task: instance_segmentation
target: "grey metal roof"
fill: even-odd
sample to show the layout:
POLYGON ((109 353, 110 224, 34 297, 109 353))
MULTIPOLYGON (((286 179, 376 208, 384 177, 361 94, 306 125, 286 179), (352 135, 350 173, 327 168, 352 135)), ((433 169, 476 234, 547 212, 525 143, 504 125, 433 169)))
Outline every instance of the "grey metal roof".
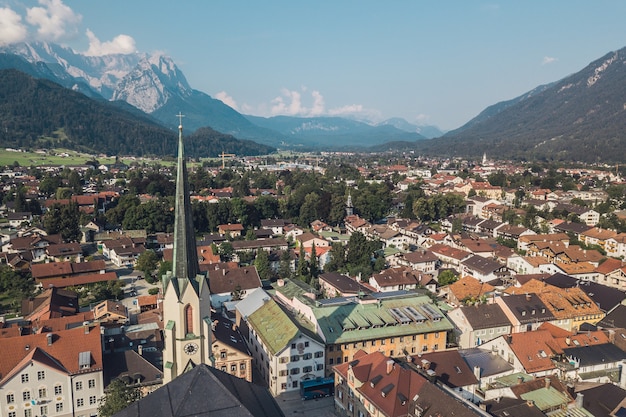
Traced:
POLYGON ((118 417, 151 417, 156 416, 165 417, 202 416, 219 417, 284 417, 284 414, 267 389, 203 364, 187 372, 145 397, 133 403, 128 407, 113 416, 118 417))

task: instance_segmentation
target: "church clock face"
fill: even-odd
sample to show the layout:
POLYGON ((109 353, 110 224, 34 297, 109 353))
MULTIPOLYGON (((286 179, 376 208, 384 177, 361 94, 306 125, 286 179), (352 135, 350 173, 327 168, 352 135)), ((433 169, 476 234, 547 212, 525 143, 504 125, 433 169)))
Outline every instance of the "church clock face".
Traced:
POLYGON ((198 350, 199 348, 197 344, 192 342, 185 345, 184 345, 183 349, 186 354, 191 355, 195 354, 198 350))

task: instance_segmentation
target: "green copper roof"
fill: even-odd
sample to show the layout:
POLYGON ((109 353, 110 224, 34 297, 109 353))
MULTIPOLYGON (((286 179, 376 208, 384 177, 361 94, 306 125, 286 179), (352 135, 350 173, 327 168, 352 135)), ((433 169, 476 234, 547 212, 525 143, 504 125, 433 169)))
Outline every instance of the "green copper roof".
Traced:
POLYGON ((552 409, 559 406, 567 404, 569 400, 565 395, 557 390, 553 386, 548 388, 541 388, 521 395, 521 398, 525 400, 532 400, 537 407, 542 411, 552 409))
POLYGON ((295 298, 310 307, 317 322, 318 329, 317 333, 322 335, 326 343, 338 344, 359 342, 365 340, 405 336, 443 331, 447 332, 453 330, 454 326, 428 296, 416 293, 383 294, 377 299, 372 297, 360 299, 353 297, 314 301, 305 295, 306 290, 290 281, 285 280, 285 285, 275 288, 275 292, 279 292, 286 298, 291 299, 295 298), (416 313, 417 320, 410 318, 411 313, 416 313), (403 324, 399 320, 400 315, 405 319, 403 324))
POLYGON ((275 355, 284 349, 299 333, 299 329, 275 301, 269 300, 252 314, 248 318, 251 327, 254 328, 264 344, 272 355, 275 355))

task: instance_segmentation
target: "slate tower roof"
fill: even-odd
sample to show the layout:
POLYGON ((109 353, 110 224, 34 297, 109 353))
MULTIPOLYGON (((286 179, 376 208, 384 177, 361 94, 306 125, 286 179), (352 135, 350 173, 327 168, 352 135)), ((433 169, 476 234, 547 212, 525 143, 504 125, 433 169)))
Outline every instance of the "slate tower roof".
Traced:
POLYGON ((199 285, 196 277, 199 272, 199 268, 191 207, 189 185, 186 163, 184 152, 183 138, 182 115, 179 114, 180 120, 179 129, 175 205, 174 240, 172 264, 172 274, 164 277, 163 288, 167 288, 170 279, 179 297, 186 285, 191 284, 198 294, 199 289, 199 285))

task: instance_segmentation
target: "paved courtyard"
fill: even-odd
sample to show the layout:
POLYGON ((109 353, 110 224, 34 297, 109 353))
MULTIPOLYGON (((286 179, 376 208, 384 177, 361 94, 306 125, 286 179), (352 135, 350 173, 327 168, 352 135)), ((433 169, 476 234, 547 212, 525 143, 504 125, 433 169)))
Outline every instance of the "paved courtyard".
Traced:
POLYGON ((276 401, 283 411, 285 416, 312 417, 336 417, 339 415, 334 412, 334 397, 328 397, 303 401, 297 391, 295 392, 290 392, 276 397, 276 401))

